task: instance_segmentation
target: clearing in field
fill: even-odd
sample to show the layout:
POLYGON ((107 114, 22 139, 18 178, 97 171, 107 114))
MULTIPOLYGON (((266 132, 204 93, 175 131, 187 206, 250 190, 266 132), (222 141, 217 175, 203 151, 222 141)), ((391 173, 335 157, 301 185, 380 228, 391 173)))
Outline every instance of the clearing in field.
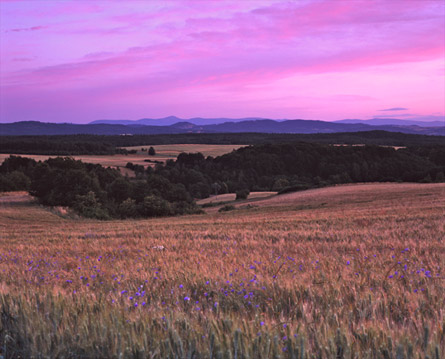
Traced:
MULTIPOLYGON (((201 152, 205 157, 209 156, 216 157, 230 152, 246 145, 227 145, 205 144, 170 144, 168 145, 157 145, 153 146, 156 152, 156 157, 167 159, 176 159, 179 154, 184 152, 187 153, 194 153, 201 152)), ((138 146, 122 147, 128 150, 136 150, 138 154, 146 155, 148 150, 151 145, 146 145, 144 146, 138 146)))
POLYGON ((255 208, 236 209, 230 212, 144 220, 98 221, 74 218, 40 206, 24 193, 12 193, 0 197, 0 303, 2 310, 0 333, 2 344, 0 354, 6 357, 49 357, 258 358, 439 358, 444 354, 445 334, 444 241, 445 225, 445 184, 368 184, 330 187, 257 200, 255 208))

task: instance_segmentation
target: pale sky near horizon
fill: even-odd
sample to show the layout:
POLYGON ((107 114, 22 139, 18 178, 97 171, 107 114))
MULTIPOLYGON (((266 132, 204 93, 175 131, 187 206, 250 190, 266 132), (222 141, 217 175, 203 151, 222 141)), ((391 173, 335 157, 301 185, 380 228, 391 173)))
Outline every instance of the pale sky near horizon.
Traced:
POLYGON ((85 123, 100 119, 123 119, 158 118, 174 115, 182 118, 199 117, 259 117, 277 119, 339 120, 348 118, 363 119, 378 117, 438 119, 445 114, 445 2, 441 0, 309 0, 292 1, 268 0, 220 1, 68 0, 0 0, 0 122, 29 121, 85 123))

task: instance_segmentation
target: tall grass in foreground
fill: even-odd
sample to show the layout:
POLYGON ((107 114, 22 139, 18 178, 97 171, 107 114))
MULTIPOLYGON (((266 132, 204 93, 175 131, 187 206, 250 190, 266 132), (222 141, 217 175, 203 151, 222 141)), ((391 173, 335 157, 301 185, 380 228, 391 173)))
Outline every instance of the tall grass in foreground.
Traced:
POLYGON ((0 288, 0 355, 6 358, 345 358, 443 358, 445 350, 444 224, 445 202, 444 186, 432 185, 392 185, 345 191, 323 189, 304 202, 285 201, 278 207, 234 211, 229 213, 144 221, 125 221, 105 222, 64 220, 40 207, 24 202, 0 203, 0 288))

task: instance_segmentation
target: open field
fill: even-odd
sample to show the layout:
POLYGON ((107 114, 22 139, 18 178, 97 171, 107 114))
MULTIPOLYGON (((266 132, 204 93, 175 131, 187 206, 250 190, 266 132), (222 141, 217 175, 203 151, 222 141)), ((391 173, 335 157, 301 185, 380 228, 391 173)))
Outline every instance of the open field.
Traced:
POLYGON ((77 218, 67 213, 38 206, 26 193, 13 193, 0 196, 0 305, 2 309, 0 332, 0 354, 5 357, 160 358, 429 358, 440 359, 445 351, 445 184, 365 184, 333 187, 277 196, 256 201, 254 208, 182 217, 102 222, 77 218))
MULTIPOLYGON (((396 184, 388 182, 386 183, 369 183, 347 184, 307 190, 276 195, 276 192, 256 192, 246 200, 233 203, 236 207, 254 202, 256 206, 265 207, 271 210, 279 210, 308 209, 326 206, 334 207, 352 206, 356 203, 366 203, 370 204, 378 202, 379 208, 382 211, 393 206, 395 201, 403 199, 405 204, 411 200, 416 201, 418 200, 417 196, 434 196, 430 193, 419 193, 413 197, 413 189, 422 187, 424 185, 411 183, 402 183, 396 184), (262 193, 266 198, 262 199, 262 193), (278 209, 271 207, 281 207, 278 209)), ((445 184, 431 184, 430 186, 437 189, 439 193, 445 192, 445 184)))
MULTIPOLYGON (((192 153, 201 152, 205 157, 210 156, 216 157, 230 152, 244 146, 242 145, 216 145, 194 144, 173 144, 171 145, 158 145, 154 146, 156 152, 156 156, 149 156, 147 152, 150 145, 144 146, 124 147, 129 150, 137 150, 137 154, 121 155, 87 155, 71 156, 77 160, 80 160, 87 163, 100 164, 106 167, 111 167, 123 169, 128 162, 139 165, 148 166, 154 166, 154 163, 145 162, 146 159, 154 161, 159 161, 164 162, 169 159, 175 160, 179 154, 183 152, 192 153), (142 152, 142 148, 146 148, 146 151, 142 152)), ((43 161, 51 157, 56 157, 58 156, 40 155, 17 154, 17 156, 32 158, 38 161, 43 161)), ((11 155, 12 154, 0 154, 0 164, 11 155)))
MULTIPOLYGON (((168 145, 157 145, 153 146, 156 151, 156 157, 168 159, 175 159, 179 154, 184 152, 189 153, 194 153, 198 152, 202 153, 205 157, 210 156, 216 157, 228 153, 246 145, 227 145, 205 144, 170 144, 168 145)), ((140 154, 146 155, 148 149, 151 145, 147 145, 143 146, 138 146, 122 147, 128 150, 137 150, 139 155, 140 154), (146 150, 142 153, 142 148, 146 150)))

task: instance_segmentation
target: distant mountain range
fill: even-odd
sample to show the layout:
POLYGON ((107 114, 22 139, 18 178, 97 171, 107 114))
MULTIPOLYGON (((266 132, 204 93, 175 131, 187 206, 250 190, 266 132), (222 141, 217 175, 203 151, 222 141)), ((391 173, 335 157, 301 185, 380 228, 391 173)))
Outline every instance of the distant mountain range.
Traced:
POLYGON ((421 126, 414 121, 410 121, 391 119, 353 120, 345 120, 333 122, 310 120, 272 120, 255 118, 227 120, 223 118, 217 119, 210 119, 198 118, 185 120, 173 116, 162 119, 143 119, 138 121, 116 120, 102 120, 87 124, 73 124, 63 123, 59 124, 30 121, 0 124, 0 135, 66 135, 79 134, 112 135, 163 134, 190 133, 237 133, 246 132, 269 133, 299 133, 304 134, 321 133, 354 132, 380 130, 412 134, 435 135, 445 136, 445 123, 440 121, 430 123, 426 126, 421 126))
MULTIPOLYGON (((207 125, 220 124, 230 122, 236 123, 249 121, 268 120, 267 118, 254 117, 234 119, 228 118, 203 118, 199 117, 184 119, 174 116, 163 117, 165 118, 153 119, 146 118, 134 121, 130 120, 98 120, 90 122, 89 124, 105 124, 138 125, 161 126, 169 126, 181 122, 188 122, 193 124, 202 126, 207 125)), ((420 117, 410 120, 406 120, 394 118, 375 118, 367 120, 353 119, 349 119, 334 121, 334 123, 355 124, 364 124, 376 126, 388 125, 407 126, 434 127, 438 127, 445 126, 445 116, 429 116, 427 117, 420 117)), ((279 119, 275 122, 281 122, 286 121, 286 119, 279 119)))
POLYGON ((234 119, 228 118, 206 118, 196 117, 188 119, 184 119, 173 116, 169 116, 164 118, 154 119, 145 118, 138 120, 133 121, 131 120, 98 120, 90 122, 89 124, 111 124, 134 125, 164 126, 169 126, 175 124, 179 122, 189 122, 195 125, 203 125, 218 124, 226 122, 239 122, 244 121, 265 120, 266 118, 251 117, 245 118, 234 119))
POLYGON ((347 119, 334 122, 338 123, 355 124, 361 123, 375 126, 384 125, 412 126, 429 127, 441 127, 445 126, 445 118, 441 120, 431 121, 409 120, 404 120, 392 118, 374 118, 369 120, 347 119))

